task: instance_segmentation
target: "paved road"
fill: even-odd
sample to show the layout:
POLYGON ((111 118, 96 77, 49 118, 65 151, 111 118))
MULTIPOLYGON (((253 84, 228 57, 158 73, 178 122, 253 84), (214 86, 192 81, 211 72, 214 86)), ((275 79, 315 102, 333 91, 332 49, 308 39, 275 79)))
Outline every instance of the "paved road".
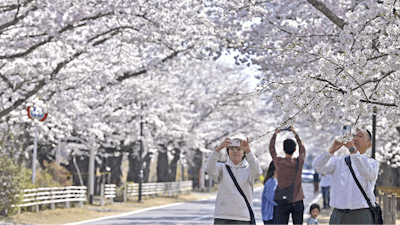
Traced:
MULTIPOLYGON (((74 224, 127 224, 213 224, 213 214, 215 203, 215 197, 200 201, 185 203, 180 203, 159 207, 155 207, 152 209, 147 209, 106 218, 80 222, 74 224)), ((254 193, 253 209, 256 217, 257 224, 263 224, 261 214, 261 201, 262 187, 256 189, 254 193)), ((309 212, 308 205, 318 196, 314 196, 313 191, 313 184, 309 183, 302 183, 306 198, 304 200, 305 210, 305 214, 309 212)))

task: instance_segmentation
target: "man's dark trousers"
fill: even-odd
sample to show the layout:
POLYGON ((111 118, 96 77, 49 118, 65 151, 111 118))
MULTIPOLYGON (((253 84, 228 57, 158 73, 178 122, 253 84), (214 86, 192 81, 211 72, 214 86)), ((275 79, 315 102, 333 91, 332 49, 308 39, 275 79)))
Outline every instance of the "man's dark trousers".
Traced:
POLYGON ((276 218, 276 224, 288 224, 289 222, 289 217, 291 213, 292 215, 293 224, 297 224, 301 225, 303 224, 304 206, 303 200, 288 204, 280 204, 282 203, 278 202, 277 201, 278 205, 274 207, 276 207, 274 218, 276 218))
POLYGON ((327 187, 320 187, 322 188, 323 200, 323 204, 324 204, 323 208, 327 208, 329 207, 330 197, 330 186, 325 186, 327 187))

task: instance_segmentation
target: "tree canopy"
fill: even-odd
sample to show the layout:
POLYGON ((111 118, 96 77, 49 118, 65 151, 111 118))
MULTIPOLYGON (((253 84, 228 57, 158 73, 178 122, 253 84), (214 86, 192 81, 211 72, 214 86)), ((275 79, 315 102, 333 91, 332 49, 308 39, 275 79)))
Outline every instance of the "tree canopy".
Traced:
MULTIPOLYGON (((382 160, 390 160, 393 166, 400 166, 398 141, 400 85, 399 2, 395 0, 323 0, 287 0, 179 1, 155 0, 123 1, 5 0, 0 3, 0 125, 3 136, 2 152, 17 157, 31 149, 30 123, 25 110, 27 106, 40 106, 49 112, 50 119, 41 126, 41 140, 47 145, 54 146, 61 137, 77 149, 88 149, 93 138, 102 147, 117 147, 138 139, 139 121, 144 119, 147 123, 149 148, 155 147, 167 137, 197 146, 214 144, 226 132, 241 129, 245 133, 250 129, 254 138, 269 131, 261 121, 267 112, 275 126, 299 123, 323 129, 342 123, 351 124, 357 127, 370 127, 373 108, 377 108, 379 137, 392 145, 381 144, 395 155, 382 154, 382 160), (228 73, 239 74, 212 62, 226 52, 232 54, 241 53, 235 57, 237 63, 258 68, 260 72, 258 90, 250 90, 240 85, 244 80, 226 78, 228 73), (192 139, 205 141, 207 143, 191 143, 192 139)), ((319 135, 318 129, 308 129, 315 134, 319 135)))

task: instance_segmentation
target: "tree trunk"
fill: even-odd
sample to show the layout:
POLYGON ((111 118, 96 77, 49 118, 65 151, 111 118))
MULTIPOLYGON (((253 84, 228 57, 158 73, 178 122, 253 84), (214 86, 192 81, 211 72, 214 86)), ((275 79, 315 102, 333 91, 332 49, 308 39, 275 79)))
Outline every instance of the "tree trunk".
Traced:
POLYGON ((150 152, 148 152, 144 158, 143 161, 144 162, 146 166, 144 167, 143 176, 144 174, 143 181, 145 183, 149 182, 150 166, 151 161, 151 157, 149 157, 153 154, 150 152))
POLYGON ((170 168, 169 181, 172 182, 176 180, 177 164, 178 160, 179 162, 180 156, 180 151, 179 149, 175 149, 174 157, 170 164, 170 168))
POLYGON ((159 151, 158 153, 157 168, 157 182, 168 182, 169 180, 169 166, 168 162, 167 151, 165 147, 164 149, 159 151))
POLYGON ((133 153, 131 152, 128 157, 129 161, 129 169, 127 177, 127 181, 138 183, 139 181, 140 164, 139 159, 137 156, 138 155, 133 155, 133 153))
POLYGON ((106 166, 109 166, 111 169, 111 174, 110 183, 116 184, 118 186, 122 185, 121 184, 121 177, 122 173, 121 169, 122 159, 122 154, 118 157, 108 157, 106 161, 106 166))

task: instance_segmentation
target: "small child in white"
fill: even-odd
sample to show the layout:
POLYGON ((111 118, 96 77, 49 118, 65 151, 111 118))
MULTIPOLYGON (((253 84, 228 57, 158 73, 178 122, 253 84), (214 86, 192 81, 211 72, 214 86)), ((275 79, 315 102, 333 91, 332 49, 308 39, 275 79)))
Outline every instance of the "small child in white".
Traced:
POLYGON ((320 213, 320 207, 319 205, 314 203, 310 207, 310 212, 311 216, 309 217, 307 221, 307 225, 317 225, 319 224, 317 220, 317 218, 320 213))

